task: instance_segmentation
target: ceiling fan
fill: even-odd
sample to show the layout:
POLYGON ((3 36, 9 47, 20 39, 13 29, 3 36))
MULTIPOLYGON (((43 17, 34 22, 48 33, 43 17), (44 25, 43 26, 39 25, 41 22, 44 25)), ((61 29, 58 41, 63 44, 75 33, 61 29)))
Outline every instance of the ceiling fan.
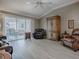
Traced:
POLYGON ((34 5, 34 7, 42 7, 43 9, 44 5, 47 5, 52 4, 52 2, 49 2, 45 0, 38 0, 36 1, 30 2, 26 2, 27 6, 34 5))

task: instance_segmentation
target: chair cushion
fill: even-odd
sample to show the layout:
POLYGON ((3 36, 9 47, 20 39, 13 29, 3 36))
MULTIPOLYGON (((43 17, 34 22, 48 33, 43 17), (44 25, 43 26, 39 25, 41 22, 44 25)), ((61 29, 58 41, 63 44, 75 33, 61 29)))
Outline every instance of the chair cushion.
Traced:
POLYGON ((72 43, 65 41, 64 40, 64 44, 68 46, 72 47, 72 43))
POLYGON ((75 40, 73 39, 68 38, 70 39, 67 38, 64 38, 64 41, 71 42, 71 43, 75 40))

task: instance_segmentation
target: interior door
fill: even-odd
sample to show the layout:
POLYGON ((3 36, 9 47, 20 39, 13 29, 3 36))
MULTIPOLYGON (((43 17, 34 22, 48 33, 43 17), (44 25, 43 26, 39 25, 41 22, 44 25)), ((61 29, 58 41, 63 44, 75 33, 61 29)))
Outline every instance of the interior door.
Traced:
POLYGON ((51 40, 51 30, 52 32, 51 20, 49 18, 47 21, 47 28, 48 36, 47 34, 49 40, 50 38, 51 40))

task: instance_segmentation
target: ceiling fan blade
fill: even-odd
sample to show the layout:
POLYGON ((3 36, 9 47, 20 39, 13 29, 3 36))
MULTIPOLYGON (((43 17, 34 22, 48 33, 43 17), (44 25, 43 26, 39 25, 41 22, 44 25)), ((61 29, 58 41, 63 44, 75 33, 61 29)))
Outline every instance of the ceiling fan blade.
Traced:
POLYGON ((36 4, 36 2, 26 2, 27 6, 28 5, 36 4))
POLYGON ((30 6, 32 5, 36 7, 34 8, 38 7, 42 7, 43 9, 44 5, 50 5, 54 3, 50 2, 46 2, 41 0, 37 0, 39 1, 29 2, 25 3, 30 6))
POLYGON ((51 2, 42 2, 42 4, 54 4, 51 2))

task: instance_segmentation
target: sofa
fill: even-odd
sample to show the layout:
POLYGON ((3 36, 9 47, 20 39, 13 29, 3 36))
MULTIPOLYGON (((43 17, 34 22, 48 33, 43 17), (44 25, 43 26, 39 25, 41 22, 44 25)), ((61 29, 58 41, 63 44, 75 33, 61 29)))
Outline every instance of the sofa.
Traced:
POLYGON ((75 51, 77 51, 79 48, 79 28, 77 28, 73 30, 71 35, 65 35, 63 39, 62 40, 64 46, 67 46, 71 48, 75 51))

